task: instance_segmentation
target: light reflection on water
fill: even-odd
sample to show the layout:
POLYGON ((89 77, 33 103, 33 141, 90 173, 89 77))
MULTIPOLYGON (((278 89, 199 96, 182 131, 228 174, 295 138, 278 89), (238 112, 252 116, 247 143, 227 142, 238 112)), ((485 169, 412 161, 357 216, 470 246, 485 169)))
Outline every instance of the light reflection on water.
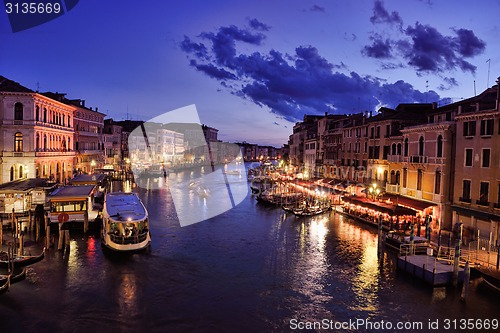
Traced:
MULTIPOLYGON (((33 266, 26 282, 13 285, 12 291, 0 297, 0 332, 78 331, 141 332, 146 331, 169 332, 210 332, 214 331, 251 332, 289 332, 289 319, 314 320, 329 319, 343 321, 358 318, 370 318, 374 320, 421 320, 451 318, 481 318, 497 316, 498 302, 472 292, 466 306, 453 296, 455 292, 445 288, 432 290, 424 288, 410 278, 395 275, 394 256, 384 255, 378 259, 376 230, 332 212, 310 218, 297 218, 278 209, 261 206, 250 196, 238 207, 208 221, 180 228, 170 193, 166 184, 161 188, 134 187, 149 211, 153 238, 151 252, 117 257, 105 255, 99 244, 99 236, 92 237, 73 234, 68 256, 57 250, 49 250, 44 261, 33 266)), ((186 179, 191 177, 190 172, 185 174, 186 179)))

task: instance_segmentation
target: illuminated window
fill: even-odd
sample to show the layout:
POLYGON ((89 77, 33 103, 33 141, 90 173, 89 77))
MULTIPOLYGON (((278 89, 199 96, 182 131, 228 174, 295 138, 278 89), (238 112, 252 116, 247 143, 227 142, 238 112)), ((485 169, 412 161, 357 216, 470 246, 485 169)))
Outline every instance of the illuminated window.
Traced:
POLYGON ((22 133, 18 132, 15 134, 14 141, 14 151, 17 152, 22 152, 23 150, 23 137, 22 133))

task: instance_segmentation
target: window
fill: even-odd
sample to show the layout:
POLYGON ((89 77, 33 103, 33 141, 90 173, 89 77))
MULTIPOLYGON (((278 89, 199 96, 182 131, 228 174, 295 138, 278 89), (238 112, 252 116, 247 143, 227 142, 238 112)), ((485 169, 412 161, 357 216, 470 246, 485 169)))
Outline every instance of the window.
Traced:
POLYGON ((490 166, 490 155, 491 153, 489 148, 484 148, 486 149, 482 149, 482 167, 487 168, 491 167, 490 166))
POLYGON ((419 139, 418 154, 419 156, 423 156, 424 154, 424 139, 422 135, 419 139))
POLYGON ((368 147, 368 143, 366 140, 364 143, 364 153, 367 153, 368 147))
POLYGON ((384 136, 389 137, 391 133, 390 132, 390 126, 388 123, 386 126, 386 135, 384 136))
POLYGON ((500 208, 500 183, 499 181, 498 186, 497 199, 497 203, 495 205, 496 208, 500 208))
POLYGON ((440 171, 436 171, 435 174, 435 180, 434 193, 436 194, 440 194, 441 180, 441 173, 440 171))
POLYGON ((37 121, 39 121, 40 111, 39 106, 36 106, 35 119, 37 121))
POLYGON ((14 120, 23 120, 23 104, 18 102, 18 103, 15 104, 14 109, 14 120))
POLYGON ((486 205, 488 205, 489 189, 489 182, 481 182, 480 185, 480 196, 478 201, 477 204, 486 205))
POLYGON ((407 168, 403 168, 403 176, 402 185, 405 189, 407 186, 407 168))
POLYGON ((476 121, 467 121, 469 122, 464 122, 463 131, 463 135, 466 136, 474 136, 476 133, 476 121))
POLYGON ((451 121, 452 115, 452 113, 450 112, 446 112, 446 113, 445 117, 446 121, 451 121))
POLYGON ((373 139, 374 137, 374 131, 375 131, 374 127, 371 127, 370 130, 370 138, 373 139))
POLYGON ((486 120, 481 120, 480 127, 480 135, 483 136, 489 136, 493 135, 493 133, 494 119, 484 119, 486 120))
POLYGON ((381 130, 380 131, 380 126, 377 126, 376 131, 376 136, 374 137, 379 138, 380 138, 380 134, 381 130))
POLYGON ((404 142, 404 156, 406 157, 408 156, 408 152, 409 148, 408 138, 406 138, 404 142))
POLYGON ((386 160, 387 160, 388 154, 389 156, 390 146, 384 146, 383 149, 383 159, 386 160))
POLYGON ((439 135, 437 139, 437 157, 443 157, 443 139, 441 135, 439 135))
POLYGON ((48 109, 44 108, 43 117, 43 121, 46 122, 47 122, 47 110, 48 109))
POLYGON ((22 133, 18 132, 15 134, 14 141, 14 151, 17 152, 22 152, 23 150, 23 137, 22 133))
POLYGON ((473 149, 469 148, 465 149, 465 166, 470 167, 472 166, 473 160, 473 149))
POLYGON ((396 145, 394 142, 391 147, 391 155, 396 155, 396 145))
POLYGON ((397 155, 401 155, 402 151, 402 146, 399 142, 397 145, 397 155))
POLYGON ((428 119, 428 123, 434 123, 434 115, 429 115, 428 119))
POLYGON ((460 201, 467 202, 471 203, 470 194, 471 184, 471 180, 463 180, 462 191, 462 196, 460 199, 460 201))
POLYGON ((398 186, 400 183, 400 172, 399 169, 396 173, 396 180, 395 182, 398 186))
POLYGON ((423 172, 420 168, 417 172, 417 188, 415 188, 419 191, 423 190, 422 189, 423 173, 423 172))

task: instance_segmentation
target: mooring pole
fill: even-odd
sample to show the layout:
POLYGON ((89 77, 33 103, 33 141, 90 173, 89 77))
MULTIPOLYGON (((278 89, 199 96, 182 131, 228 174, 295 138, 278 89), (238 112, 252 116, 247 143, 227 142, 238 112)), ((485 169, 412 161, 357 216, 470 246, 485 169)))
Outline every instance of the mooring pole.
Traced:
POLYGON ((469 263, 467 260, 464 270, 464 277, 461 295, 461 300, 465 302, 468 294, 470 277, 470 268, 469 263))
POLYGON ((463 229, 463 224, 461 221, 459 224, 458 238, 457 236, 456 242, 454 259, 453 280, 453 286, 456 287, 458 282, 459 259, 460 256, 461 244, 463 229))

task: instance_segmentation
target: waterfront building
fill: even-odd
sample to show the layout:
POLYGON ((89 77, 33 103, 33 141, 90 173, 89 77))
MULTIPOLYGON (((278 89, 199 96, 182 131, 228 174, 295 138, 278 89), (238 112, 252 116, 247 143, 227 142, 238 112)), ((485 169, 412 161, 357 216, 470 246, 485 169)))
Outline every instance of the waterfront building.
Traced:
POLYGON ((74 141, 74 121, 73 117, 76 107, 58 101, 43 95, 4 77, 0 75, 0 148, 1 160, 0 183, 25 178, 47 178, 62 183, 71 178, 73 172, 75 152, 72 148, 74 141))
POLYGON ((393 143, 391 147, 390 179, 386 187, 387 192, 399 194, 407 198, 414 199, 412 207, 422 211, 426 214, 432 215, 435 228, 451 230, 451 211, 455 149, 455 138, 456 128, 454 120, 455 111, 452 106, 448 105, 440 108, 433 108, 427 111, 427 120, 425 124, 409 126, 401 130, 402 134, 401 141, 393 143))
POLYGON ((453 214, 453 224, 461 222, 471 238, 479 229, 481 238, 491 238, 494 244, 498 244, 500 231, 500 148, 500 97, 500 77, 496 85, 486 90, 482 94, 454 104, 456 115, 455 119, 457 128, 456 141, 456 156, 454 165, 453 202, 452 208, 453 214))
POLYGON ((91 173, 97 168, 102 168, 104 164, 104 146, 103 142, 104 114, 99 112, 96 106, 95 110, 85 105, 85 100, 77 99, 67 99, 65 93, 56 93, 48 92, 43 95, 58 101, 75 107, 73 116, 74 122, 74 143, 72 147, 75 153, 74 169, 78 172, 91 173))
POLYGON ((111 166, 114 168, 120 166, 122 159, 122 127, 115 123, 113 119, 104 119, 104 126, 103 141, 105 156, 105 162, 108 167, 111 166))

